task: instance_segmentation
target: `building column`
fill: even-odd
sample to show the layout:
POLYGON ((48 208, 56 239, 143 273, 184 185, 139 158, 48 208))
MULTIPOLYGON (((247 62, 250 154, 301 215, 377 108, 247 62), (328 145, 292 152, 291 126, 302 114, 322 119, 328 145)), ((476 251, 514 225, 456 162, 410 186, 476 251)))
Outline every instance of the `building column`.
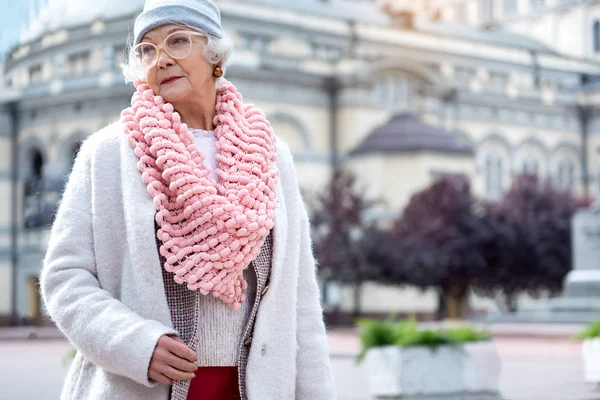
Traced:
POLYGON ((591 112, 591 108, 588 106, 578 106, 576 108, 580 130, 581 140, 582 145, 581 162, 582 174, 583 194, 586 199, 589 195, 589 173, 588 162, 589 140, 589 124, 591 112))
POLYGON ((66 58, 64 53, 60 53, 55 55, 54 59, 55 69, 55 74, 54 74, 56 78, 63 78, 65 74, 65 68, 66 58))
POLYGON ((104 62, 105 70, 110 71, 116 68, 117 67, 115 61, 115 50, 113 45, 109 44, 104 49, 104 62))

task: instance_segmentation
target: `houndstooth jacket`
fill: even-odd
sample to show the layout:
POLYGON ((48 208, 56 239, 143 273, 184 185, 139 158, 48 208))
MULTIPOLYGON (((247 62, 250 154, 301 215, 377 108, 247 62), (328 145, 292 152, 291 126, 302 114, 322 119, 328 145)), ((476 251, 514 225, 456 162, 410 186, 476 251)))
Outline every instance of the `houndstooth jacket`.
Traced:
MULTIPOLYGON (((171 274, 162 268, 163 279, 165 287, 166 296, 170 311, 174 329, 178 331, 181 337, 188 346, 195 351, 197 350, 198 298, 198 291, 190 291, 183 285, 175 283, 171 274)), ((238 372, 239 391, 241 400, 247 400, 247 396, 245 383, 246 379, 246 367, 249 351, 252 341, 252 332, 256 315, 259 307, 261 298, 267 291, 269 287, 269 276, 271 268, 272 238, 271 232, 266 239, 257 258, 249 266, 254 269, 257 279, 257 291, 249 318, 243 331, 243 336, 239 347, 237 364, 238 372)), ((170 400, 186 400, 191 381, 174 381, 170 394, 170 400)), ((165 264, 166 260, 159 252, 161 266, 165 264)), ((161 246, 161 241, 157 238, 157 248, 161 246)), ((155 221, 155 231, 159 227, 155 221)))

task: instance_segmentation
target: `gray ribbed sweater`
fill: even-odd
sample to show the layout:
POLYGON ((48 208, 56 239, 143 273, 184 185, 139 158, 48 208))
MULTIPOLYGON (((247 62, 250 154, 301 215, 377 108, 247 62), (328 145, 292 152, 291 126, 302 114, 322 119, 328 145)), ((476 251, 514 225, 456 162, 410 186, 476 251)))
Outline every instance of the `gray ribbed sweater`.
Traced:
MULTIPOLYGON (((244 272, 244 277, 248 283, 246 294, 247 298, 239 311, 232 311, 224 302, 212 296, 198 296, 199 302, 198 313, 198 366, 237 366, 239 344, 242 338, 245 326, 251 313, 253 304, 256 294, 257 282, 256 275, 252 263, 244 272)), ((196 145, 199 151, 203 152, 205 156, 205 164, 211 168, 211 177, 216 180, 215 168, 216 140, 214 132, 190 128, 195 138, 196 145)))

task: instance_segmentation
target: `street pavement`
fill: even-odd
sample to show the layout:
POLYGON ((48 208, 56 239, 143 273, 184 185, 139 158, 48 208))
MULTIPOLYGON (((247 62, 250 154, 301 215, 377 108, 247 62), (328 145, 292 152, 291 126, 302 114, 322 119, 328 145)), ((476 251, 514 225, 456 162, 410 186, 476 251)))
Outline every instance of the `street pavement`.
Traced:
MULTIPOLYGON (((501 390, 503 398, 507 400, 600 400, 600 392, 594 390, 593 386, 584 383, 581 362, 581 344, 568 339, 568 334, 543 336, 505 334, 494 338, 502 360, 501 390)), ((63 380, 69 365, 63 361, 70 348, 69 344, 58 335, 52 335, 47 330, 45 335, 38 335, 39 339, 24 339, 17 334, 9 335, 5 329, 0 335, 0 400, 46 400, 58 399, 63 380)), ((340 400, 370 400, 364 366, 355 364, 355 356, 358 350, 358 341, 354 332, 350 330, 334 330, 328 334, 335 378, 340 400)))

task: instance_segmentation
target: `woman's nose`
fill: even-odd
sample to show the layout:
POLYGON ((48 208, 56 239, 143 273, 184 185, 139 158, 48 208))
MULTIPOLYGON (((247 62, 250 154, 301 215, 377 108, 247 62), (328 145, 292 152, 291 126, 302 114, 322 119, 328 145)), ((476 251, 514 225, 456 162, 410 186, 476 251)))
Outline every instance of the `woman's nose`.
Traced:
POLYGON ((172 66, 174 63, 173 59, 169 56, 167 52, 162 49, 159 49, 158 52, 157 59, 157 63, 158 67, 163 68, 165 68, 169 66, 172 66))

